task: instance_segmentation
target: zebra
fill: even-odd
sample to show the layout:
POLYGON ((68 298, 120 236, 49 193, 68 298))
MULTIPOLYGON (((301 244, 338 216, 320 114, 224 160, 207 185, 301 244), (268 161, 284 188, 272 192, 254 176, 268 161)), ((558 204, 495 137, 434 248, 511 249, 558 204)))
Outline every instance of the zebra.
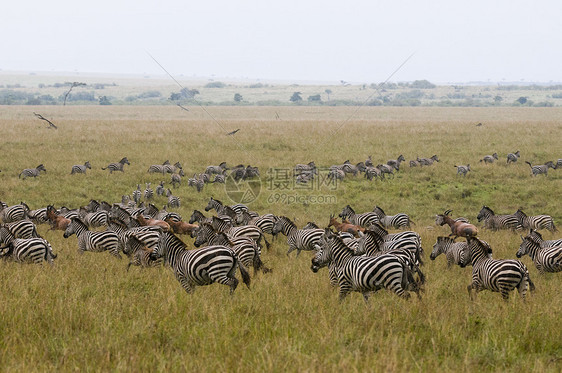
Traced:
POLYGON ((73 165, 71 169, 71 175, 74 174, 86 174, 86 170, 89 169, 91 169, 91 165, 89 161, 86 161, 84 165, 73 165))
POLYGON ((483 221, 484 227, 485 228, 493 230, 505 229, 518 230, 523 229, 520 222, 516 215, 495 215, 494 211, 487 206, 483 206, 477 217, 478 222, 483 221))
POLYGON ((125 172, 124 171, 124 166, 125 164, 130 165, 130 163, 126 156, 119 161, 120 162, 115 163, 111 163, 107 166, 104 169, 103 167, 100 169, 104 170, 109 169, 110 173, 110 174, 115 171, 125 172))
POLYGON ((172 195, 172 193, 170 189, 168 188, 166 191, 166 195, 168 199, 168 203, 167 206, 171 208, 179 208, 181 204, 181 202, 180 197, 172 195))
POLYGON ((0 241, 6 246, 0 250, 6 251, 0 254, 2 258, 6 260, 10 258, 17 262, 24 263, 29 262, 37 264, 41 264, 44 260, 53 265, 53 261, 56 257, 52 250, 52 248, 48 241, 40 237, 23 239, 14 237, 5 227, 0 227, 0 241))
MULTIPOLYGON (((211 209, 215 209, 215 211, 219 214, 223 213, 222 212, 222 208, 226 206, 220 201, 212 198, 211 196, 207 206, 205 207, 205 211, 210 211, 211 209)), ((249 211, 249 209, 246 205, 242 204, 234 204, 236 205, 227 206, 234 210, 235 214, 239 214, 243 211, 249 211)))
POLYGON ((544 174, 546 176, 548 173, 548 168, 552 168, 555 169, 556 167, 552 161, 549 161, 542 165, 537 165, 533 166, 530 162, 526 161, 525 161, 531 168, 532 176, 536 176, 540 174, 544 174))
POLYGON ((224 174, 228 169, 226 162, 222 162, 217 166, 208 166, 205 171, 205 173, 209 175, 213 174, 217 174, 224 175, 224 174))
POLYGON ((36 224, 48 223, 47 211, 47 207, 44 208, 37 209, 35 210, 31 210, 27 212, 27 217, 36 224))
POLYGON ((346 174, 351 174, 354 176, 358 176, 356 175, 360 172, 358 167, 355 165, 351 164, 349 160, 346 160, 342 166, 341 170, 346 174))
POLYGON ((389 234, 387 230, 378 224, 371 224, 367 230, 372 231, 379 235, 383 238, 384 242, 398 241, 407 239, 411 241, 416 243, 419 247, 420 253, 423 254, 422 242, 419 234, 413 231, 404 231, 396 233, 389 234))
POLYGON ((16 238, 24 239, 31 238, 36 238, 40 237, 38 233, 35 225, 32 221, 28 220, 18 220, 20 221, 5 224, 1 226, 4 227, 16 238))
POLYGON ((0 205, 0 220, 4 223, 9 223, 14 222, 25 219, 30 208, 22 201, 20 204, 7 207, 0 205))
POLYGON ((423 166, 429 166, 433 164, 435 162, 439 162, 438 156, 436 155, 431 156, 433 157, 427 158, 423 158, 417 157, 417 162, 419 163, 420 167, 423 166))
POLYGON ((555 227, 553 219, 551 216, 547 215, 528 216, 520 209, 518 209, 514 215, 518 218, 523 228, 532 230, 545 229, 549 230, 551 232, 556 232, 557 228, 555 227))
POLYGON ((417 166, 421 167, 421 163, 417 160, 410 160, 409 164, 410 168, 415 167, 419 167, 417 166))
POLYGON ((329 171, 327 177, 328 179, 332 180, 342 180, 345 178, 345 174, 346 174, 342 169, 334 168, 333 167, 335 166, 332 166, 329 171))
POLYGON ((539 273, 552 272, 558 272, 562 271, 562 244, 556 246, 543 248, 538 244, 529 238, 522 238, 522 242, 516 254, 517 258, 520 258, 527 253, 533 261, 539 273))
POLYGON ((147 251, 148 246, 144 244, 144 243, 141 239, 137 238, 136 234, 131 234, 127 240, 124 246, 123 251, 130 259, 130 260, 127 266, 127 270, 128 272, 131 265, 146 267, 154 267, 162 265, 164 259, 160 258, 154 258, 152 254, 153 250, 149 249, 147 251))
POLYGON ((145 182, 146 187, 144 192, 144 196, 145 200, 150 200, 153 198, 154 194, 154 192, 152 188, 151 187, 151 183, 147 182, 146 184, 145 182))
POLYGON ((272 230, 273 234, 283 233, 287 238, 289 248, 287 253, 287 257, 293 250, 297 250, 296 256, 297 258, 302 250, 316 250, 315 245, 324 234, 324 230, 320 229, 303 229, 299 230, 295 224, 288 218, 280 215, 272 230))
POLYGON ((305 230, 310 229, 320 229, 320 228, 315 222, 310 221, 301 229, 305 230))
POLYGON ((111 231, 93 232, 88 229, 87 225, 78 218, 72 218, 70 223, 64 232, 63 237, 66 238, 70 237, 72 234, 76 234, 78 241, 78 251, 81 255, 86 251, 98 252, 109 251, 114 256, 121 259, 121 255, 119 253, 119 238, 115 232, 111 231))
MULTIPOLYGON (((404 257, 412 266, 412 270, 416 269, 412 265, 424 265, 421 256, 421 246, 414 240, 408 238, 404 239, 389 241, 384 241, 384 237, 375 232, 368 230, 359 238, 357 248, 354 253, 358 255, 376 256, 385 253, 401 251, 405 251, 409 253, 410 260, 404 257)), ((423 278, 423 274, 420 273, 420 277, 423 278)))
POLYGON ((263 233, 272 234, 273 240, 277 237, 273 232, 273 228, 278 219, 278 217, 272 214, 265 214, 260 216, 254 217, 247 211, 243 211, 241 214, 237 215, 236 223, 243 225, 254 225, 260 228, 263 233))
POLYGON ((378 215, 373 212, 368 212, 360 214, 355 214, 355 211, 348 204, 342 211, 338 216, 343 219, 347 219, 351 224, 363 227, 367 227, 372 224, 379 223, 380 219, 379 219, 378 215))
POLYGON ((108 223, 108 230, 115 232, 118 236, 120 249, 126 254, 125 249, 127 241, 134 235, 142 244, 150 249, 155 250, 159 240, 160 235, 162 232, 162 228, 158 226, 144 226, 129 228, 123 220, 116 218, 111 218, 108 223))
POLYGON ((377 257, 355 256, 352 250, 344 244, 341 238, 334 235, 325 242, 321 249, 317 251, 312 260, 311 270, 316 273, 320 268, 329 265, 331 261, 335 263, 338 281, 340 287, 339 294, 340 303, 352 290, 362 293, 364 299, 367 304, 371 292, 375 292, 383 288, 389 289, 399 296, 407 299, 410 297, 407 290, 413 277, 405 262, 400 258, 391 254, 384 254, 377 257))
POLYGON ((555 165, 555 169, 562 168, 562 159, 558 159, 555 165))
POLYGON ((542 248, 558 246, 562 246, 562 239, 552 240, 543 240, 542 236, 538 231, 534 230, 530 230, 530 232, 525 238, 529 239, 540 246, 542 248))
POLYGON ((395 160, 388 160, 386 164, 394 168, 398 171, 399 171, 400 166, 401 162, 405 161, 405 159, 403 155, 402 154, 395 160))
POLYGON ((453 166, 457 168, 457 175, 461 175, 465 177, 468 172, 471 171, 470 166, 470 164, 465 165, 467 166, 462 165, 456 166, 458 165, 453 166))
POLYGON ((192 292, 196 286, 200 286, 209 285, 216 282, 225 285, 230 286, 230 293, 233 294, 239 282, 235 275, 236 267, 240 270, 243 282, 249 289, 251 280, 248 272, 244 265, 237 258, 233 250, 225 246, 215 245, 193 250, 187 250, 186 244, 177 237, 171 233, 165 232, 161 236, 156 255, 164 258, 164 264, 172 268, 176 278, 188 294, 192 292))
POLYGON ((496 162, 494 161, 499 159, 499 158, 497 153, 493 153, 492 155, 487 155, 483 157, 484 158, 480 160, 480 162, 484 162, 486 164, 491 163, 489 164, 496 162))
POLYGON ((150 173, 162 173, 162 174, 166 173, 165 167, 170 164, 168 160, 167 160, 161 165, 157 164, 153 165, 150 166, 147 172, 150 173))
POLYGON ((367 166, 365 169, 365 178, 369 179, 367 180, 371 180, 374 178, 378 178, 382 180, 384 180, 384 174, 379 168, 371 166, 367 166))
POLYGON ((393 179, 394 177, 394 167, 384 164, 380 164, 375 167, 378 169, 379 169, 382 175, 387 174, 392 175, 393 179))
POLYGON ((29 169, 25 169, 19 174, 18 178, 21 178, 23 174, 23 179, 25 179, 28 177, 33 177, 35 178, 40 175, 41 170, 42 171, 46 173, 47 172, 43 164, 39 164, 36 168, 29 169))
POLYGON ((224 184, 226 179, 224 174, 216 174, 213 180, 213 183, 222 183, 224 184))
POLYGON ((513 163, 517 162, 517 161, 520 157, 520 152, 519 150, 514 153, 509 153, 507 156, 507 164, 513 163))
POLYGON ((200 225, 203 223, 210 223, 212 218, 208 217, 210 218, 205 217, 205 215, 198 210, 194 210, 190 218, 189 223, 190 224, 199 223, 200 225))
POLYGON ((240 237, 242 236, 250 238, 257 242, 259 246, 262 238, 263 238, 268 249, 269 249, 270 245, 260 228, 254 225, 247 225, 235 227, 232 227, 230 222, 216 217, 212 217, 212 224, 203 223, 197 231, 197 238, 194 244, 197 248, 198 247, 211 239, 214 233, 219 232, 223 232, 229 235, 229 237, 240 237))
POLYGON ((170 182, 175 189, 177 183, 179 186, 181 186, 181 178, 186 175, 185 174, 183 170, 184 169, 180 169, 178 173, 173 173, 171 176, 171 180, 170 182))
POLYGON ((449 268, 453 265, 460 265, 464 260, 463 255, 466 255, 467 246, 467 242, 455 242, 452 238, 444 236, 438 236, 436 242, 433 246, 433 250, 430 256, 430 260, 435 260, 437 256, 441 254, 445 254, 447 262, 447 268, 449 268))
POLYGON ((165 189, 164 186, 164 181, 160 181, 159 185, 156 188, 156 194, 159 196, 163 196, 164 194, 165 189))
POLYGON ((82 221, 90 228, 106 226, 108 225, 109 215, 108 211, 102 210, 98 211, 89 213, 87 213, 85 209, 81 208, 79 214, 82 221))
POLYGON ((254 267, 254 277, 260 269, 264 273, 272 272, 270 268, 265 267, 261 259, 261 250, 254 240, 247 237, 231 237, 229 238, 227 234, 223 232, 219 232, 211 242, 208 243, 211 245, 221 245, 230 247, 234 252, 242 264, 247 267, 254 267))
POLYGON ((318 173, 317 168, 314 161, 312 161, 307 164, 297 164, 294 169, 295 174, 301 174, 304 172, 308 173, 317 174, 318 173))
POLYGON ((503 299, 508 301, 510 292, 516 288, 524 301, 528 285, 533 292, 535 287, 530 278, 528 269, 521 261, 508 259, 504 260, 496 260, 489 257, 492 251, 488 244, 476 238, 467 237, 467 253, 460 267, 465 267, 469 262, 473 265, 472 274, 472 282, 467 287, 470 299, 474 300, 472 290, 475 290, 475 296, 479 291, 487 289, 496 292, 500 292, 503 299))
POLYGON ((164 172, 172 174, 177 172, 182 169, 180 162, 176 162, 174 165, 168 164, 164 165, 164 172))
POLYGON ((139 201, 140 202, 142 195, 140 184, 137 184, 137 188, 132 193, 133 201, 138 205, 139 201))
POLYGON ((410 228, 410 224, 413 222, 406 213, 399 213, 395 215, 386 215, 384 211, 379 206, 375 206, 373 210, 374 214, 378 217, 380 224, 385 228, 394 228, 399 229, 406 228, 410 228))

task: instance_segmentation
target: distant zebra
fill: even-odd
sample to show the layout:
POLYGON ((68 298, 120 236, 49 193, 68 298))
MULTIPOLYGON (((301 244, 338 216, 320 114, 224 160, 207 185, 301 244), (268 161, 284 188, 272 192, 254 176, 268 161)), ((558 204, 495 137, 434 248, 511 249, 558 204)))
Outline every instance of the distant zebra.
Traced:
POLYGON ((347 219, 351 224, 356 225, 363 227, 367 227, 373 224, 381 222, 378 215, 373 212, 368 212, 360 214, 356 214, 354 210, 348 204, 342 211, 338 216, 343 219, 347 219))
POLYGON ((395 160, 388 160, 386 164, 394 168, 398 171, 399 171, 400 166, 401 162, 405 161, 405 159, 403 155, 402 154, 395 160))
POLYGON ((386 215, 384 211, 379 206, 375 206, 373 211, 377 216, 381 225, 385 228, 395 228, 397 229, 410 228, 410 225, 412 222, 410 218, 407 214, 403 213, 399 213, 395 215, 386 215))
POLYGON ((514 215, 517 217, 523 228, 533 230, 546 229, 552 232, 558 231, 554 224, 553 218, 551 216, 547 215, 528 216, 519 208, 514 215))
POLYGON ((97 252, 109 251, 114 256, 121 259, 119 252, 119 239, 116 233, 112 231, 107 231, 97 232, 89 231, 88 227, 79 218, 72 218, 70 223, 64 232, 63 237, 66 238, 70 237, 72 234, 76 234, 78 241, 78 251, 81 255, 86 251, 97 252))
POLYGON ((334 168, 330 168, 330 169, 327 176, 328 179, 339 180, 343 180, 345 177, 345 172, 341 169, 334 168))
POLYGON ((495 215, 494 211, 487 206, 483 206, 478 215, 477 219, 480 223, 482 220, 485 228, 494 230, 505 229, 517 230, 522 229, 521 224, 518 219, 515 215, 495 215))
POLYGON ((302 250, 309 251, 316 250, 315 246, 318 242, 324 233, 324 230, 320 229, 312 229, 298 230, 296 224, 286 217, 280 216, 272 230, 273 234, 283 233, 287 238, 289 248, 287 254, 288 256, 293 250, 297 250, 297 258, 302 250))
POLYGON ((226 179, 225 176, 226 175, 218 174, 214 176, 213 183, 222 183, 224 184, 226 179))
POLYGON ((385 178, 384 175, 384 174, 379 168, 371 166, 367 166, 365 169, 365 178, 369 179, 367 180, 371 180, 374 178, 378 178, 382 180, 385 178))
MULTIPOLYGON (((222 208, 225 206, 221 201, 214 199, 211 196, 208 204, 205 209, 205 211, 210 211, 211 209, 215 209, 219 215, 220 214, 222 213, 222 208)), ((239 214, 243 211, 249 211, 248 207, 246 205, 239 203, 241 204, 237 204, 229 206, 227 206, 234 210, 235 214, 239 214)))
POLYGON ((538 244, 529 238, 524 238, 516 254, 517 258, 520 258, 527 253, 531 258, 540 273, 551 272, 558 272, 562 271, 562 244, 557 246, 543 248, 538 244))
POLYGON ((233 250, 227 247, 218 245, 205 247, 200 249, 191 250, 187 250, 187 246, 179 238, 172 234, 167 232, 162 234, 158 247, 157 255, 164 258, 164 264, 171 267, 177 279, 187 293, 191 293, 196 286, 200 286, 209 285, 216 282, 225 285, 230 286, 230 294, 234 292, 239 282, 235 276, 236 267, 238 267, 241 273, 243 281, 249 289, 251 280, 248 272, 244 265, 237 258, 233 250))
POLYGON ((166 191, 166 195, 168 199, 168 207, 173 208, 179 208, 181 204, 181 202, 180 197, 172 195, 172 193, 170 189, 168 188, 166 191))
POLYGON ((125 172, 124 171, 124 166, 125 164, 130 165, 130 163, 126 156, 119 161, 120 162, 114 163, 110 163, 107 167, 103 168, 103 167, 100 169, 104 170, 109 169, 110 173, 110 174, 115 171, 125 172))
POLYGON ((1 226, 5 227, 15 238, 27 239, 28 238, 35 238, 40 237, 38 233, 35 225, 32 221, 28 220, 20 220, 16 222, 8 223, 1 226))
POLYGON ((164 181, 160 181, 159 185, 156 188, 156 194, 159 196, 163 196, 164 194, 165 189, 164 186, 164 181))
POLYGON ((409 165, 411 167, 416 167, 421 166, 421 163, 419 161, 415 160, 410 160, 409 165))
POLYGON ((91 166, 89 161, 88 161, 83 165, 73 165, 71 171, 71 175, 74 174, 86 174, 86 170, 89 169, 91 169, 91 166))
POLYGON ((389 174, 387 175, 392 175, 392 178, 394 178, 394 172, 395 168, 392 166, 384 164, 380 164, 375 167, 381 171, 382 175, 389 174))
POLYGON ((556 167, 551 160, 547 162, 543 165, 537 165, 533 166, 530 162, 526 161, 525 161, 531 168, 532 176, 536 176, 540 174, 544 174, 546 176, 548 173, 548 168, 550 168, 555 169, 556 167))
POLYGON ((29 207, 22 201, 20 204, 7 207, 3 205, 0 206, 0 221, 4 223, 9 223, 14 222, 25 219, 29 210, 29 207))
POLYGON ((140 184, 137 184, 137 189, 132 192, 133 201, 138 205, 141 199, 142 194, 140 184))
POLYGON ((471 171, 470 166, 470 164, 465 165, 467 166, 462 165, 456 166, 458 165, 453 166, 457 168, 457 175, 461 174, 462 175, 465 177, 468 172, 471 171))
POLYGON ((180 162, 177 162, 173 165, 168 164, 164 165, 164 172, 172 174, 177 172, 182 169, 180 162))
POLYGON ((500 292, 504 300, 508 300, 510 291, 517 288, 522 299, 524 300, 529 285, 531 292, 536 288, 531 280, 527 267, 521 262, 517 260, 497 260, 489 258, 491 251, 490 245, 476 238, 468 238, 467 240, 468 244, 467 253, 461 266, 464 267, 470 262, 473 266, 472 273, 472 282, 467 288, 470 298, 473 299, 472 290, 476 293, 482 290, 488 289, 494 292, 500 292))
POLYGON ((520 157, 520 152, 519 150, 514 153, 509 153, 507 156, 507 164, 513 163, 517 162, 520 157))
POLYGON ((165 169, 166 165, 169 165, 169 161, 167 159, 162 165, 156 164, 149 166, 148 173, 160 173, 164 174, 166 171, 165 169))
POLYGON ((53 260, 57 256, 53 254, 51 245, 44 239, 39 237, 35 238, 30 238, 24 239, 16 238, 4 227, 0 227, 0 241, 7 246, 1 249, 1 258, 6 260, 10 258, 17 262, 25 263, 29 262, 37 264, 41 264, 44 260, 53 266, 53 260))
POLYGON ((441 254, 445 254, 447 263, 447 267, 449 268, 453 265, 458 265, 460 266, 463 261, 463 255, 466 255, 467 246, 467 242, 455 242, 453 238, 441 236, 437 238, 436 242, 433 246, 433 250, 430 256, 430 260, 435 260, 437 256, 441 254))
POLYGON ((183 169, 180 169, 178 173, 173 173, 171 176, 171 183, 174 189, 175 188, 177 183, 178 184, 181 186, 181 180, 183 176, 185 176, 183 169))
POLYGON ((499 158, 497 153, 493 153, 492 155, 487 155, 483 157, 484 158, 480 160, 480 162, 484 162, 486 164, 491 163, 489 164, 496 162, 494 161, 499 159, 499 158))
POLYGON ((316 254, 312 260, 311 270, 316 273, 321 267, 328 266, 331 262, 335 264, 338 281, 340 287, 339 298, 342 302, 350 291, 356 291, 362 293, 366 304, 370 294, 384 288, 391 290, 400 297, 409 298, 407 290, 413 277, 405 262, 401 258, 387 253, 377 257, 355 256, 352 250, 344 244, 341 238, 335 235, 329 239, 316 254))
POLYGON ((224 175, 225 171, 229 169, 228 168, 226 165, 226 162, 222 162, 217 166, 208 166, 205 171, 205 173, 210 175, 213 174, 217 174, 224 175))
POLYGON ((428 158, 423 158, 417 157, 417 162, 418 162, 420 166, 427 166, 431 165, 435 162, 439 162, 439 159, 437 155, 433 155, 432 157, 428 158))
POLYGON ((25 169, 19 174, 18 178, 21 178, 23 174, 23 179, 25 179, 28 177, 35 177, 39 176, 41 171, 47 172, 42 163, 35 168, 29 169, 25 169))
POLYGON ((558 159, 555 165, 555 169, 562 168, 562 159, 558 159))
POLYGON ((151 183, 145 183, 146 187, 144 193, 144 197, 146 201, 152 200, 154 196, 154 192, 152 188, 151 187, 151 183))

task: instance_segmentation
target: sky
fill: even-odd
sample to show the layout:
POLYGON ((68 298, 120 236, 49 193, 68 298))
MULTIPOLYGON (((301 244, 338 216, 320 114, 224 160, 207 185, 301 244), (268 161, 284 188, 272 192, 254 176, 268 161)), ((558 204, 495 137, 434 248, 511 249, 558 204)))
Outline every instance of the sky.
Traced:
POLYGON ((402 1, 262 0, 159 0, 98 0, 94 1, 60 0, 18 0, 3 6, 0 15, 0 70, 7 71, 85 72, 154 75, 165 73, 150 54, 174 77, 203 77, 268 80, 369 83, 386 81, 409 81, 424 79, 437 83, 488 81, 562 82, 562 2, 541 0, 402 1))

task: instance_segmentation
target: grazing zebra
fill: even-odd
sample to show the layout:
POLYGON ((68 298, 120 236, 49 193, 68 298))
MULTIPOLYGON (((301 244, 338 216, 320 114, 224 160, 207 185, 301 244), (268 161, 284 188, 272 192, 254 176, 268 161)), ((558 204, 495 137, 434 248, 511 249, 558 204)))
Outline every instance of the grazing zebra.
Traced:
POLYGON ((363 227, 367 227, 372 224, 379 223, 380 219, 379 219, 378 215, 373 212, 368 212, 360 214, 356 214, 354 210, 348 204, 342 211, 338 216, 343 219, 347 219, 351 224, 363 227))
POLYGON ((546 229, 552 232, 558 231, 554 224, 553 218, 551 216, 547 215, 528 216, 519 208, 514 215, 518 218, 523 228, 533 230, 546 229))
POLYGON ((81 255, 86 251, 99 252, 108 251, 117 258, 121 259, 121 255, 119 253, 119 238, 115 232, 111 231, 93 232, 88 229, 87 225, 78 218, 72 218, 70 223, 64 232, 63 237, 66 238, 70 237, 72 234, 76 234, 78 241, 78 251, 81 255))
POLYGON ((25 169, 20 173, 18 177, 21 178, 23 174, 23 179, 25 179, 28 177, 35 177, 39 176, 41 171, 47 172, 43 164, 39 164, 36 168, 29 169, 25 169))
POLYGON ((137 189, 132 192, 133 201, 138 205, 139 201, 140 202, 142 194, 140 184, 137 184, 137 189))
POLYGON ((164 181, 160 181, 159 185, 156 188, 156 194, 159 196, 163 196, 164 194, 165 189, 164 186, 164 181))
MULTIPOLYGON (((136 234, 132 234, 127 240, 124 246, 123 251, 130 259, 130 260, 127 266, 127 272, 131 265, 139 266, 144 267, 155 267, 163 264, 163 258, 156 258, 152 255, 153 249, 149 248, 141 239, 137 238, 136 234)), ((159 241, 159 235, 158 238, 159 241)))
POLYGON ((91 169, 91 165, 89 161, 86 161, 84 165, 73 165, 71 171, 71 175, 74 174, 86 174, 86 170, 89 169, 91 169))
POLYGON ((465 165, 467 166, 462 165, 456 166, 458 165, 453 166, 457 168, 457 175, 461 174, 465 177, 468 172, 471 171, 470 166, 470 164, 465 165))
POLYGON ((555 169, 556 167, 551 160, 547 162, 543 165, 537 165, 533 166, 530 162, 526 161, 525 161, 531 168, 532 176, 536 176, 540 174, 544 174, 546 176, 548 173, 548 168, 552 168, 555 169))
POLYGON ((171 182, 170 182, 175 189, 177 183, 178 185, 181 186, 181 178, 186 175, 185 174, 183 170, 184 169, 180 169, 178 173, 173 173, 171 176, 171 182))
POLYGON ((225 232, 219 232, 209 245, 220 245, 230 247, 234 252, 242 264, 246 267, 254 267, 254 277, 260 269, 264 273, 272 272, 270 268, 265 267, 261 259, 261 250, 254 240, 247 237, 233 237, 229 238, 225 232))
POLYGON ((483 221, 484 228, 495 230, 506 229, 517 230, 522 229, 521 224, 518 219, 516 215, 495 215, 494 211, 487 206, 483 206, 477 217, 478 222, 483 221))
POLYGON ((283 233, 287 238, 289 248, 287 253, 287 257, 293 250, 297 250, 296 256, 298 257, 301 251, 304 250, 309 251, 316 250, 315 246, 318 242, 324 233, 324 230, 320 229, 303 229, 299 230, 295 224, 288 217, 280 216, 272 229, 273 234, 283 233))
POLYGON ((145 183, 146 187, 144 192, 144 196, 145 200, 150 200, 153 198, 154 194, 154 192, 152 188, 151 187, 151 183, 145 183))
POLYGON ((10 223, 25 219, 30 208, 22 201, 20 204, 7 207, 0 205, 0 221, 4 223, 10 223))
POLYGON ((476 238, 467 237, 467 253, 460 267, 465 267, 469 262, 473 265, 472 274, 472 282, 467 288, 471 300, 474 300, 472 290, 475 290, 475 296, 479 291, 487 289, 496 292, 500 292, 504 300, 509 300, 509 292, 517 288, 522 299, 524 301, 528 284, 532 292, 536 288, 531 280, 527 267, 521 262, 517 260, 496 260, 489 257, 492 250, 488 244, 476 238))
POLYGON ((0 227, 0 241, 6 246, 0 249, 2 251, 6 251, 0 254, 3 260, 12 259, 17 262, 26 263, 30 262, 37 264, 41 264, 44 260, 53 266, 53 259, 57 257, 52 251, 51 245, 44 239, 39 237, 23 239, 16 238, 4 227, 0 227))
POLYGON ((173 165, 169 164, 164 165, 164 171, 165 173, 169 173, 171 174, 176 173, 183 168, 182 167, 180 163, 181 162, 177 162, 173 165))
POLYGON ((517 162, 517 161, 520 157, 520 152, 519 150, 514 153, 509 153, 507 156, 507 164, 513 163, 517 162))
POLYGON ((539 232, 535 230, 531 230, 529 234, 525 237, 531 240, 542 248, 558 246, 562 246, 562 239, 552 240, 543 240, 542 236, 539 232))
POLYGON ((398 171, 399 171, 400 166, 401 162, 405 161, 405 159, 403 155, 401 153, 397 159, 393 160, 388 160, 386 164, 394 168, 398 171))
POLYGON ((483 157, 484 158, 480 160, 480 162, 484 162, 486 164, 491 163, 489 164, 496 162, 494 161, 499 159, 499 158, 497 153, 493 153, 492 155, 487 155, 483 157))
POLYGON ((100 169, 104 170, 109 169, 110 173, 110 174, 115 171, 125 172, 124 171, 124 166, 125 164, 130 165, 130 163, 126 156, 119 161, 120 162, 114 163, 110 163, 107 167, 103 168, 100 169))
POLYGON ((463 255, 466 255, 467 246, 467 242, 455 242, 453 238, 441 236, 437 238, 436 242, 433 246, 433 250, 430 256, 430 260, 435 260, 437 256, 441 254, 445 254, 447 262, 447 268, 449 268, 453 265, 461 265, 464 260, 463 255))
MULTIPOLYGON (((220 201, 212 198, 211 196, 208 204, 205 208, 205 211, 210 211, 211 209, 215 209, 215 210, 218 214, 222 214, 223 208, 226 206, 220 201)), ((234 204, 236 205, 227 206, 234 210, 234 211, 236 215, 242 212, 243 211, 249 211, 248 207, 246 205, 242 204, 234 204)))
POLYGON ((168 188, 166 191, 166 195, 168 199, 168 203, 167 206, 171 208, 179 208, 181 203, 180 197, 176 196, 173 196, 171 190, 168 188))
POLYGON ((233 250, 227 247, 218 245, 192 250, 188 250, 184 242, 171 233, 162 233, 158 247, 157 255, 164 258, 164 264, 171 267, 177 279, 187 293, 191 293, 196 286, 200 286, 209 285, 216 282, 225 285, 230 286, 230 293, 233 294, 239 282, 235 275, 236 268, 238 267, 241 273, 244 284, 249 288, 251 280, 248 272, 244 265, 237 258, 233 250))
POLYGON ((517 258, 520 258, 527 253, 531 258, 540 273, 551 272, 558 272, 562 271, 562 244, 557 246, 543 248, 538 244, 529 238, 522 238, 522 242, 516 254, 517 258))
POLYGON ((417 157, 417 162, 418 162, 420 166, 429 166, 433 164, 435 162, 439 162, 438 156, 436 155, 431 156, 433 157, 427 158, 423 158, 417 157))
POLYGON ((213 174, 217 174, 224 175, 224 174, 228 168, 226 164, 226 162, 222 162, 217 166, 208 166, 205 171, 205 173, 209 175, 213 174))
POLYGON ((409 298, 408 288, 413 276, 406 264, 401 258, 391 254, 384 254, 377 257, 355 256, 352 250, 344 244, 341 238, 335 235, 330 237, 312 259, 311 271, 316 272, 321 268, 333 262, 335 264, 338 281, 340 287, 339 298, 341 302, 352 291, 361 292, 367 305, 370 293, 385 288, 391 290, 400 297, 409 298))
POLYGON ((401 213, 394 215, 386 215, 384 211, 379 206, 375 206, 373 212, 378 218, 381 225, 385 228, 394 228, 399 229, 406 228, 410 228, 410 224, 413 223, 407 214, 401 213))

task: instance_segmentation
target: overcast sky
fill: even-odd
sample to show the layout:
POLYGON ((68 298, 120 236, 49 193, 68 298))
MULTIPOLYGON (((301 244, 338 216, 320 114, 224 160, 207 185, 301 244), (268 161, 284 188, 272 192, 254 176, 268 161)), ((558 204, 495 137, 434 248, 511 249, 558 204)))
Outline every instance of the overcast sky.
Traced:
POLYGON ((222 77, 279 80, 338 82, 342 80, 367 83, 383 81, 414 52, 413 57, 392 77, 391 81, 429 80, 436 83, 479 81, 562 81, 562 1, 495 1, 491 0, 453 1, 380 1, 284 0, 280 1, 254 0, 172 0, 168 1, 118 0, 81 1, 77 0, 18 0, 4 4, 0 18, 0 69, 23 71, 67 71, 111 73, 162 74, 162 69, 147 55, 148 50, 173 76, 222 77))

